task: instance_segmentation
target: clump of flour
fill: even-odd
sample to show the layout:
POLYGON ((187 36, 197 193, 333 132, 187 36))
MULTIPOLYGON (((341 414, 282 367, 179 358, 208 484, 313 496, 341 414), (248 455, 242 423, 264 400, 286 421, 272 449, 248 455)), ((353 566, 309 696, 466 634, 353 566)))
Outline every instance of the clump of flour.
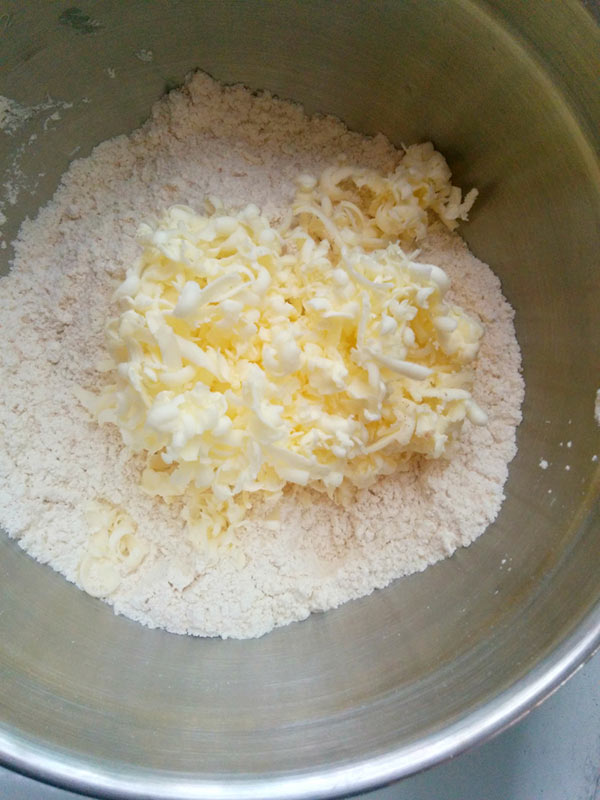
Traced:
POLYGON ((0 301, 4 343, 0 356, 0 522, 28 553, 78 583, 78 567, 89 542, 84 508, 98 499, 127 509, 151 551, 107 599, 117 611, 145 624, 183 633, 247 638, 371 592, 398 577, 421 569, 473 541, 499 513, 509 462, 516 452, 515 437, 523 391, 512 310, 502 296, 498 278, 469 252, 459 237, 436 225, 422 247, 422 260, 440 265, 452 280, 452 299, 483 322, 486 332, 477 362, 474 396, 491 418, 486 428, 466 424, 450 460, 415 460, 408 471, 384 478, 343 509, 310 489, 291 488, 280 505, 279 526, 264 522, 267 511, 258 499, 232 549, 218 554, 195 551, 187 540, 180 506, 151 499, 139 489, 141 459, 129 456, 115 427, 96 425, 75 398, 75 386, 98 387, 97 365, 105 356, 103 326, 114 311, 110 296, 139 252, 134 236, 140 221, 176 203, 201 209, 206 195, 218 196, 229 207, 255 203, 274 221, 280 220, 293 197, 298 173, 317 173, 339 160, 389 173, 401 157, 385 137, 364 138, 330 117, 306 117, 300 107, 236 87, 224 88, 203 74, 196 74, 185 87, 158 102, 144 128, 101 144, 88 159, 73 162, 55 196, 34 221, 25 221, 15 245, 14 270, 3 280, 0 301))

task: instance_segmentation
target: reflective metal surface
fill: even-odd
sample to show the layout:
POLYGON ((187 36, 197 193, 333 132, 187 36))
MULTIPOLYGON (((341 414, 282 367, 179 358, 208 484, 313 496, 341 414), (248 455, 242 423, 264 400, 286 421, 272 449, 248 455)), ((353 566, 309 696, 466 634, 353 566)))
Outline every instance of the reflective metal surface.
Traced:
POLYGON ((600 36, 588 12, 570 0, 489 0, 294 2, 151 0, 81 2, 77 13, 69 3, 36 1, 0 13, 0 93, 30 106, 50 96, 74 103, 44 131, 34 118, 15 139, 0 134, 2 184, 20 168, 31 190, 5 209, 8 236, 50 196, 72 156, 86 154, 99 141, 138 126, 157 97, 194 67, 304 102, 307 108, 336 114, 366 134, 381 130, 398 143, 432 138, 449 159, 460 184, 479 186, 482 195, 465 234, 476 254, 493 264, 515 309, 527 388, 524 419, 500 517, 484 537, 449 560, 364 599, 250 642, 195 640, 147 630, 123 619, 29 558, 3 536, 0 540, 0 760, 49 781, 113 797, 176 798, 329 797, 380 784, 451 756, 506 726, 557 686, 600 642, 599 472, 600 430, 594 421, 594 395, 600 385, 599 272, 600 182, 598 168, 600 36))

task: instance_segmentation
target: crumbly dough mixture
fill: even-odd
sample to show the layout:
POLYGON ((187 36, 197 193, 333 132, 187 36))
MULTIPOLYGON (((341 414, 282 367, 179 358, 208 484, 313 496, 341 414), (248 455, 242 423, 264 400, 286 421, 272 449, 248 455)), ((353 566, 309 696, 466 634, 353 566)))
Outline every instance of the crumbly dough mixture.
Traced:
POLYGON ((421 247, 423 260, 441 266, 452 280, 452 298, 487 328, 477 363, 474 397, 490 416, 487 428, 466 424, 450 460, 414 460, 410 470, 383 479, 342 509, 319 493, 297 487, 287 491, 281 504, 279 529, 265 521, 259 500, 236 535, 235 546, 219 554, 194 551, 186 539, 180 506, 149 498, 139 487, 141 460, 128 454, 115 427, 97 425, 75 397, 75 386, 98 388, 97 364, 105 357, 103 328, 112 311, 111 294, 140 252, 134 236, 140 221, 176 203, 200 208, 206 196, 215 195, 231 207, 254 203, 275 221, 291 203, 298 173, 316 173, 340 159, 389 173, 400 155, 384 136, 368 138, 352 133, 333 117, 307 117, 299 106, 238 87, 224 87, 198 72, 185 87, 155 104, 150 121, 135 133, 102 143, 89 158, 73 162, 53 200, 21 228, 12 272, 0 282, 0 316, 3 341, 0 362, 0 523, 28 553, 78 583, 78 567, 90 538, 84 509, 97 500, 125 508, 150 546, 142 563, 106 599, 116 611, 152 627, 205 636, 251 637, 367 594, 399 577, 422 569, 476 539, 499 513, 509 464, 516 451, 515 436, 524 391, 511 310, 491 269, 470 254, 462 240, 438 224, 421 247))

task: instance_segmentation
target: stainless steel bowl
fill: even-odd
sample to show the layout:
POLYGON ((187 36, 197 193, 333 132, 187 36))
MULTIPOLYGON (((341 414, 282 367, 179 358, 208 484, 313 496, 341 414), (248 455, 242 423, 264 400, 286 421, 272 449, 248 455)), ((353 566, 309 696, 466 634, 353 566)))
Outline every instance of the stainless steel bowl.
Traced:
POLYGON ((308 109, 334 113, 362 132, 382 131, 398 143, 431 138, 448 157, 460 184, 479 186, 482 195, 465 234, 473 250, 494 266, 516 311, 527 390, 517 458, 513 462, 501 516, 484 537, 451 559, 362 600, 277 631, 257 641, 196 640, 143 629, 83 594, 3 537, 0 542, 1 607, 0 612, 0 752, 3 763, 50 782, 118 798, 265 798, 334 796, 385 783, 459 753, 507 726, 559 685, 600 644, 600 518, 598 501, 600 430, 594 421, 594 396, 600 384, 599 174, 600 44, 598 29, 583 7, 571 0, 342 0, 338 2, 141 0, 69 3, 32 0, 0 15, 0 93, 32 106, 50 95, 75 104, 29 144, 34 119, 20 136, 2 138, 2 169, 15 170, 15 160, 35 191, 8 208, 8 236, 51 195, 70 158, 88 153, 97 142, 137 126, 163 91, 197 66, 228 82, 241 81, 303 102, 308 109), (537 466, 542 456, 552 464, 545 472, 537 466))

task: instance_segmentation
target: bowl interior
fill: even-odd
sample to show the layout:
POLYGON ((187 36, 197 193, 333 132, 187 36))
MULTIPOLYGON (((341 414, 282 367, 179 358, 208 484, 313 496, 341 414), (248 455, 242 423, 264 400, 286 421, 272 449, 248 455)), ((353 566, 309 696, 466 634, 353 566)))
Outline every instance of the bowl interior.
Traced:
MULTIPOLYGON (((23 219, 50 198, 71 158, 88 154, 99 141, 139 126, 162 91, 180 83, 189 70, 200 67, 224 82, 242 82, 304 103, 308 111, 331 112, 362 133, 384 132, 396 144, 432 139, 447 156, 459 185, 480 187, 480 201, 463 233, 475 253, 494 267, 515 310, 526 384, 524 419, 501 513, 485 536, 447 561, 339 609, 247 642, 190 639, 144 629, 114 613, 23 554, 5 535, 0 538, 1 609, 0 614, 0 751, 6 763, 56 781, 122 796, 313 796, 341 793, 404 774, 453 753, 510 720, 556 683, 594 647, 600 626, 598 467, 592 457, 600 452, 600 429, 594 422, 595 391, 600 385, 598 246, 600 192, 593 137, 595 75, 600 74, 598 35, 586 13, 573 3, 517 2, 377 2, 196 3, 191 0, 81 3, 79 8, 38 0, 0 16, 4 46, 0 93, 30 107, 43 105, 48 96, 71 103, 55 124, 43 126, 48 113, 37 112, 15 136, 0 133, 0 167, 8 183, 18 178, 25 189, 5 209, 4 235, 9 242, 23 219), (567 23, 573 38, 560 39, 567 23)), ((7 271, 11 250, 0 250, 7 271)))

